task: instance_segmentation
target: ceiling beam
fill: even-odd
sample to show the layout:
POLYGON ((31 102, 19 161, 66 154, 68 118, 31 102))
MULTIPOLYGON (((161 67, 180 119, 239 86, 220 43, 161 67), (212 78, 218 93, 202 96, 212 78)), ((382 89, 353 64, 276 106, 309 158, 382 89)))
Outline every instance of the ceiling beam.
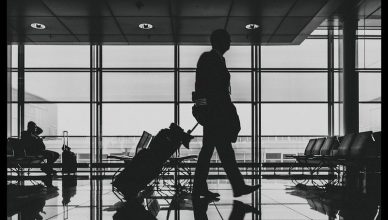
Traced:
POLYGON ((226 17, 226 21, 224 27, 225 31, 226 30, 229 20, 232 9, 234 4, 234 0, 231 0, 228 12, 226 17))
POLYGON ((275 30, 274 31, 271 35, 267 42, 270 43, 271 43, 271 41, 273 37, 279 29, 283 23, 284 21, 288 16, 288 15, 292 10, 295 6, 298 0, 295 0, 287 12, 282 18, 282 19, 279 23, 275 30))
POLYGON ((113 18, 121 34, 127 43, 128 45, 129 43, 129 41, 126 36, 122 28, 115 15, 114 15, 112 10, 109 4, 104 0, 103 0, 107 7, 109 12, 113 18))
POLYGON ((49 7, 41 0, 40 0, 42 4, 52 15, 54 17, 58 20, 59 24, 60 22, 62 26, 63 24, 63 28, 64 26, 65 28, 79 43, 80 41, 80 39, 65 25, 64 22, 61 21, 49 7))
POLYGON ((177 34, 176 25, 175 16, 174 18, 173 9, 174 4, 173 4, 172 0, 168 0, 168 10, 170 19, 172 35, 173 40, 174 44, 177 44, 179 42, 179 38, 177 34))

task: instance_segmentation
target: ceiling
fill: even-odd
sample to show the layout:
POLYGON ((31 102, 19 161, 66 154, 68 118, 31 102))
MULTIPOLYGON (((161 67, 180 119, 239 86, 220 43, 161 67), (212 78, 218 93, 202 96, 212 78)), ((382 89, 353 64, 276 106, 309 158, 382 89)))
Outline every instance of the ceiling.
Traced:
MULTIPOLYGON (((115 44, 170 44, 174 43, 187 44, 208 44, 211 31, 220 28, 226 28, 231 35, 233 44, 247 44, 260 42, 264 44, 299 44, 315 29, 338 11, 348 0, 342 0, 7 0, 7 37, 9 43, 23 42, 27 44, 87 44, 92 43, 115 44), (145 22, 154 25, 154 29, 146 30, 139 29, 138 25, 145 22), (34 29, 29 26, 34 22, 44 24, 47 28, 43 30, 34 29), (257 30, 247 30, 244 26, 250 23, 260 24, 257 30)), ((369 15, 379 13, 381 18, 381 0, 365 0, 358 4, 361 8, 358 15, 365 14, 369 15)))

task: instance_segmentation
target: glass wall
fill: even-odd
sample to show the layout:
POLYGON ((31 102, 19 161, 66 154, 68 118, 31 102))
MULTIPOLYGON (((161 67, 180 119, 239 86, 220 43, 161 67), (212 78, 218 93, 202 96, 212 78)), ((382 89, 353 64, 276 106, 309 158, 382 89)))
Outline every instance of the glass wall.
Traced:
POLYGON ((357 46, 357 63, 359 78, 359 131, 381 131, 381 84, 382 86, 381 77, 381 31, 377 30, 369 30, 361 27, 357 32, 358 33, 357 46))
MULTIPOLYGON (((18 136, 17 124, 23 119, 25 127, 28 121, 34 121, 43 129, 47 148, 60 152, 62 144, 62 132, 66 130, 70 136, 69 145, 76 154, 80 162, 89 162, 91 149, 90 136, 96 132, 89 130, 95 126, 99 128, 102 141, 97 146, 101 151, 103 160, 109 155, 133 155, 138 141, 143 131, 156 135, 159 130, 167 127, 173 122, 180 124, 186 131, 196 124, 191 112, 191 93, 194 89, 196 64, 201 53, 210 50, 210 46, 169 45, 145 46, 121 45, 100 45, 101 62, 96 65, 102 69, 91 68, 92 58, 98 55, 89 45, 24 45, 25 55, 23 85, 19 85, 17 64, 17 46, 12 46, 12 98, 10 102, 12 111, 12 136, 18 136), (18 91, 23 86, 24 102, 18 102, 18 91), (18 104, 23 107, 24 118, 18 118, 18 104), (95 100, 94 95, 96 91, 101 96, 95 100), (98 122, 94 121, 97 114, 98 122), (99 76, 97 82, 94 76, 99 76)), ((299 45, 263 46, 233 46, 224 54, 231 76, 231 96, 239 114, 242 128, 234 147, 238 162, 251 162, 255 146, 260 147, 262 162, 289 162, 286 156, 303 153, 309 138, 336 134, 338 130, 338 56, 336 56, 337 41, 330 42, 328 30, 317 30, 299 45), (258 143, 254 143, 254 135, 259 135, 258 143), (334 47, 335 53, 329 53, 330 46, 334 47), (331 68, 329 60, 335 60, 331 68), (329 83, 333 77, 333 86, 329 83)), ((381 55, 375 53, 381 46, 381 36, 371 36, 366 33, 358 38, 358 63, 360 82, 360 130, 381 130, 381 55)), ((198 154, 201 147, 202 135, 202 127, 198 126, 193 134, 197 137, 192 141, 190 150, 182 149, 181 155, 198 154)), ((216 152, 212 160, 219 161, 216 152)))
POLYGON ((309 138, 325 136, 329 135, 329 129, 330 124, 328 112, 329 105, 328 98, 328 34, 327 30, 317 30, 309 37, 299 45, 261 46, 261 63, 260 88, 261 90, 259 102, 261 106, 261 154, 262 162, 291 162, 287 157, 289 155, 297 155, 303 153, 309 138))

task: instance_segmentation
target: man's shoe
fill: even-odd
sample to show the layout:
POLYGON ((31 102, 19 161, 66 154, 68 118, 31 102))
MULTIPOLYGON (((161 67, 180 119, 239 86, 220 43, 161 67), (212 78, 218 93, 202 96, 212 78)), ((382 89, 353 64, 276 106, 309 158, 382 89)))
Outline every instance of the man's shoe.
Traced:
POLYGON ((202 195, 202 197, 211 198, 215 198, 220 196, 220 194, 218 193, 214 193, 208 190, 204 192, 193 191, 192 195, 197 197, 201 197, 202 195))
POLYGON ((205 197, 212 198, 220 197, 220 194, 219 193, 215 193, 208 190, 204 193, 202 194, 201 195, 205 197))
POLYGON ((250 186, 246 185, 244 186, 236 192, 234 192, 234 197, 240 197, 240 196, 249 194, 255 191, 260 188, 260 185, 250 186))

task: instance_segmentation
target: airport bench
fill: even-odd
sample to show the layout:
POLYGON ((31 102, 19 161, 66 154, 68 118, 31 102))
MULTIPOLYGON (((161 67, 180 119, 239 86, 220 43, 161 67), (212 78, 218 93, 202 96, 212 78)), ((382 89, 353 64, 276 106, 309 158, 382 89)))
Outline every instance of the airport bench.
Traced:
MULTIPOLYGON (((340 185, 344 183, 344 177, 347 175, 355 175, 360 170, 368 169, 369 171, 376 172, 379 168, 379 162, 381 159, 381 132, 372 133, 371 131, 366 131, 368 132, 353 133, 340 137, 331 137, 315 139, 310 139, 306 147, 304 155, 300 156, 289 156, 296 160, 295 166, 290 167, 290 175, 295 169, 295 167, 300 166, 307 168, 311 176, 321 172, 324 167, 329 168, 331 173, 336 173, 337 177, 335 180, 329 180, 318 183, 316 181, 312 181, 313 185, 324 187, 327 185, 340 185)), ((302 183, 299 181, 294 181, 297 183, 302 183)), ((309 181, 304 181, 304 184, 309 181)))

